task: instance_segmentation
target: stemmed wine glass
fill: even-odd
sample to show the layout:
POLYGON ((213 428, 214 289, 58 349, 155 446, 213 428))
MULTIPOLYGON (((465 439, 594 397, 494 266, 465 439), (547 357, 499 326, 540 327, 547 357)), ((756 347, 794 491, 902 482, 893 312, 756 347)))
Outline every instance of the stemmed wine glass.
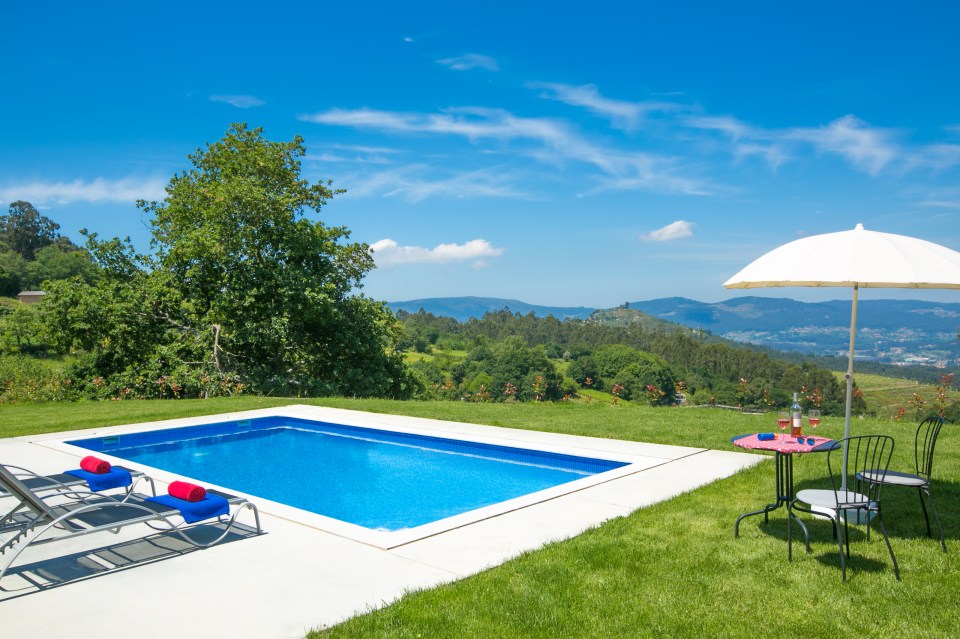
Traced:
POLYGON ((785 432, 790 423, 790 416, 789 412, 785 411, 781 411, 777 413, 777 423, 783 435, 785 432))
POLYGON ((808 421, 811 426, 815 431, 818 426, 820 422, 820 411, 816 409, 811 409, 808 414, 808 421))

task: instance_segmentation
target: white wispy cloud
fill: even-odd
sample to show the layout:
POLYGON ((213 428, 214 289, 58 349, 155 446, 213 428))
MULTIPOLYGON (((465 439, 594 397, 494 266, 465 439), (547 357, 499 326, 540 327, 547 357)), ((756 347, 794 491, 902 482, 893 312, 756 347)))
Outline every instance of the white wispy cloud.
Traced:
POLYGON ((330 144, 311 147, 321 149, 316 153, 310 153, 303 159, 307 162, 365 164, 387 165, 395 162, 395 156, 402 154, 403 150, 386 147, 358 145, 330 144))
POLYGON ((370 245, 371 252, 378 267, 387 268, 405 264, 427 263, 440 264, 458 262, 473 261, 473 268, 485 268, 488 264, 484 258, 498 257, 504 252, 505 248, 496 248, 489 242, 483 239, 474 239, 463 244, 449 243, 440 244, 433 248, 427 248, 415 246, 404 246, 389 238, 385 238, 370 245))
POLYGON ((454 70, 463 71, 475 69, 482 69, 495 72, 499 70, 497 62, 494 58, 484 55, 472 53, 468 53, 464 55, 437 60, 437 63, 454 70))
POLYGON ((604 97, 599 92, 598 87, 592 84, 577 86, 558 83, 548 83, 538 82, 527 84, 530 88, 543 89, 542 97, 562 102, 574 106, 582 107, 598 115, 610 119, 614 126, 629 130, 634 129, 647 114, 655 112, 672 112, 687 108, 677 103, 658 101, 634 102, 617 100, 604 97))
POLYGON ((360 153, 389 155, 392 154, 401 154, 405 152, 404 150, 395 148, 379 146, 356 145, 338 144, 332 144, 327 146, 329 148, 360 153))
POLYGON ((646 241, 664 242, 677 240, 687 238, 693 236, 693 228, 696 224, 682 220, 678 220, 652 232, 643 235, 639 238, 646 241))
POLYGON ((210 96, 210 101, 217 102, 226 103, 239 108, 249 108, 262 106, 266 102, 252 95, 225 95, 219 94, 210 96))
POLYGON ((491 140, 499 142, 518 142, 535 145, 518 148, 513 151, 550 164, 561 165, 568 161, 579 161, 593 165, 605 173, 598 182, 602 185, 598 190, 619 189, 641 189, 672 193, 703 194, 711 190, 708 184, 695 178, 679 176, 676 163, 671 159, 640 152, 620 151, 596 144, 580 135, 564 122, 553 119, 520 117, 500 109, 468 107, 448 110, 434 114, 378 111, 364 108, 352 110, 336 109, 298 116, 301 120, 314 123, 400 133, 424 133, 462 136, 475 143, 491 140))
POLYGON ((528 118, 518 117, 504 110, 468 107, 448 110, 433 114, 382 111, 364 108, 351 110, 334 108, 324 112, 300 115, 299 120, 327 125, 333 125, 393 132, 446 134, 463 136, 473 140, 488 139, 506 140, 520 138, 531 139, 553 144, 561 144, 573 135, 564 123, 546 118, 528 118))
POLYGON ((347 195, 353 197, 398 197, 414 204, 430 197, 452 197, 456 198, 483 197, 530 199, 530 195, 518 189, 514 184, 517 174, 490 168, 455 173, 445 172, 442 176, 425 164, 411 164, 372 174, 345 176, 339 181, 349 186, 347 195))
POLYGON ((919 203, 920 206, 932 208, 949 209, 960 209, 960 199, 954 200, 939 200, 929 199, 919 203))
POLYGON ((0 201, 26 200, 38 206, 51 204, 64 205, 76 202, 133 202, 138 199, 155 200, 164 198, 167 179, 155 178, 124 178, 113 180, 99 178, 89 181, 80 180, 52 182, 39 180, 20 183, 10 183, 0 186, 0 201))
POLYGON ((872 127, 853 115, 846 115, 818 128, 795 128, 786 130, 783 134, 785 138, 812 143, 818 150, 839 155, 845 158, 857 168, 875 176, 901 155, 901 150, 894 140, 896 131, 872 127))
POLYGON ((875 177, 886 169, 895 167, 902 171, 921 166, 941 167, 956 164, 960 158, 954 158, 951 148, 937 149, 921 146, 910 152, 898 143, 899 130, 874 127, 853 115, 846 115, 820 127, 796 127, 780 129, 765 129, 753 126, 732 116, 688 116, 681 120, 682 126, 721 133, 730 139, 732 153, 739 158, 755 155, 761 157, 774 169, 787 160, 800 157, 801 150, 812 146, 818 153, 835 155, 844 159, 857 169, 875 177))
POLYGON ((932 144, 927 145, 907 154, 904 161, 906 171, 915 168, 930 168, 936 170, 942 170, 960 164, 960 145, 954 144, 932 144))
POLYGON ((768 131, 754 127, 732 116, 691 115, 683 118, 678 122, 684 127, 718 133, 730 139, 730 152, 738 161, 754 156, 760 157, 774 170, 790 158, 789 144, 781 133, 768 131))
POLYGON ((760 131, 732 116, 726 116, 692 115, 682 119, 681 123, 685 126, 693 128, 717 131, 728 135, 731 139, 736 140, 743 138, 753 138, 764 137, 760 131))

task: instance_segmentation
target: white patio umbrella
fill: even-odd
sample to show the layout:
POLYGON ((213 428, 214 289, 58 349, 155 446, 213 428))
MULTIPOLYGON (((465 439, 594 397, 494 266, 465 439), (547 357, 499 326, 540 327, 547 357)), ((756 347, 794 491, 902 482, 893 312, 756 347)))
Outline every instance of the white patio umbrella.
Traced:
POLYGON ((858 289, 868 288, 960 289, 960 253, 937 244, 911 237, 865 230, 861 223, 854 230, 811 236, 788 243, 761 256, 724 283, 724 287, 734 289, 770 287, 848 287, 853 289, 848 365, 846 375, 846 397, 844 437, 850 437, 850 428, 858 289))

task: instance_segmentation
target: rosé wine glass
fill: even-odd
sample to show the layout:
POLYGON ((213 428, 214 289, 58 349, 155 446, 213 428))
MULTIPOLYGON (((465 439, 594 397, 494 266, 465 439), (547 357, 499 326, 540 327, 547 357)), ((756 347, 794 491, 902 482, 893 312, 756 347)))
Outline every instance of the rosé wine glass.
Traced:
POLYGON ((785 433, 786 429, 790 424, 790 416, 789 412, 785 411, 777 412, 777 423, 780 429, 782 434, 785 433))
POLYGON ((811 409, 808 414, 808 421, 814 430, 816 430, 820 422, 820 411, 815 409, 811 409))

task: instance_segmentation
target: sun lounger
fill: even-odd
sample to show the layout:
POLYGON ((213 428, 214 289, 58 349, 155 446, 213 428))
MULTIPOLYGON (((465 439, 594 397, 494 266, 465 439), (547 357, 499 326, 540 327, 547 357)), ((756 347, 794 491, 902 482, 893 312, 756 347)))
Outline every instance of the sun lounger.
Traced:
POLYGON ((0 532, 0 539, 6 538, 0 546, 0 556, 6 556, 0 575, 1 580, 23 551, 32 546, 54 542, 103 531, 117 532, 120 528, 142 523, 154 531, 175 533, 189 544, 199 548, 206 548, 221 542, 234 526, 241 510, 245 508, 253 511, 257 535, 262 533, 258 510, 254 504, 243 498, 216 491, 209 491, 203 503, 186 502, 167 497, 150 497, 132 492, 121 499, 95 493, 71 491, 72 495, 83 498, 58 504, 55 499, 61 493, 53 493, 49 502, 35 492, 6 468, 0 464, 0 487, 22 502, 33 515, 28 521, 0 532), (202 542, 190 535, 191 528, 187 524, 215 520, 226 524, 221 534, 211 541, 202 542), (232 509, 234 514, 226 519, 232 509))
MULTIPOLYGON (((151 494, 156 495, 153 480, 142 472, 114 465, 109 473, 97 475, 80 470, 69 471, 51 475, 41 475, 25 468, 11 465, 2 465, 34 493, 40 495, 55 492, 68 499, 76 490, 99 492, 123 487, 125 497, 130 495, 141 481, 149 483, 151 494)), ((7 511, 0 510, 0 532, 15 524, 15 516, 21 515, 24 509, 24 502, 18 499, 7 511)), ((0 505, 14 496, 0 484, 0 505)))

